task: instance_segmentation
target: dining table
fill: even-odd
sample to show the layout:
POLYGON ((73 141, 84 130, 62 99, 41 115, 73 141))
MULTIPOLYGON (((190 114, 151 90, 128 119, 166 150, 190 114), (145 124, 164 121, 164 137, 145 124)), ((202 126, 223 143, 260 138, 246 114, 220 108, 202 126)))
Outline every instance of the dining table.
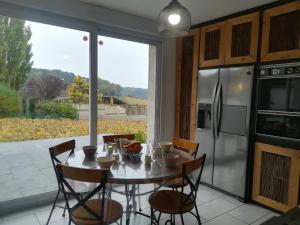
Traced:
MULTIPOLYGON (((119 160, 113 163, 110 169, 108 180, 108 184, 112 185, 115 184, 126 186, 124 192, 118 191, 112 188, 110 191, 125 195, 127 200, 125 214, 126 212, 126 225, 129 225, 130 221, 130 217, 132 213, 149 217, 151 216, 141 212, 141 210, 137 210, 137 204, 136 199, 137 195, 145 195, 155 191, 160 187, 160 185, 156 188, 152 188, 154 190, 142 193, 136 193, 137 187, 140 184, 162 184, 166 181, 180 177, 182 174, 182 163, 192 160, 191 156, 185 152, 177 149, 172 148, 171 152, 179 155, 177 166, 172 168, 167 167, 161 155, 153 154, 153 151, 149 151, 147 144, 142 144, 142 150, 140 154, 140 157, 132 159, 123 154, 122 150, 117 150, 114 154, 119 154, 119 160), (145 155, 151 154, 151 162, 145 160, 145 155)), ((81 168, 96 168, 101 169, 97 161, 98 157, 106 156, 110 155, 105 145, 101 145, 97 147, 97 151, 94 157, 86 157, 82 149, 76 151, 68 157, 67 164, 70 166, 81 168)))

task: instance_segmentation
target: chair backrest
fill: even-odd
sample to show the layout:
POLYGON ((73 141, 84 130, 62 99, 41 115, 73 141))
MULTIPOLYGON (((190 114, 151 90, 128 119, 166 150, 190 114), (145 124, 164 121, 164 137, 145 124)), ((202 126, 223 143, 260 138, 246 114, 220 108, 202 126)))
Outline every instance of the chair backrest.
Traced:
POLYGON ((88 222, 102 221, 98 224, 102 224, 103 220, 105 199, 105 192, 106 186, 109 170, 98 169, 80 168, 73 167, 61 164, 56 165, 60 181, 62 182, 62 189, 69 212, 69 214, 75 217, 73 212, 80 207, 83 207, 93 218, 79 218, 87 221, 86 225, 91 223, 88 222), (95 188, 90 190, 90 192, 82 198, 78 196, 78 195, 74 190, 70 183, 73 181, 77 181, 93 183, 97 184, 95 188), (95 211, 96 210, 91 208, 85 203, 93 197, 101 193, 101 202, 102 206, 101 208, 101 212, 95 211), (76 202, 71 208, 69 202, 69 198, 67 195, 66 188, 76 200, 76 202))
POLYGON ((135 138, 135 134, 121 134, 119 135, 107 135, 103 136, 103 142, 106 143, 114 142, 115 139, 120 138, 125 138, 129 140, 134 140, 135 138))
POLYGON ((51 152, 53 156, 57 157, 57 156, 62 154, 68 151, 74 151, 75 147, 75 140, 71 140, 66 142, 65 142, 49 148, 50 154, 51 152))
MULTIPOLYGON (((205 162, 206 156, 206 154, 204 154, 199 157, 199 158, 183 163, 182 168, 182 176, 183 178, 182 193, 184 193, 184 187, 185 189, 184 180, 186 180, 187 181, 190 187, 190 193, 187 195, 190 197, 195 201, 196 201, 198 188, 200 183, 202 173, 205 162), (194 172, 195 172, 198 171, 198 176, 191 178, 191 175, 195 175, 194 172)), ((190 198, 186 199, 182 199, 182 205, 183 205, 187 202, 184 202, 190 198)))
POLYGON ((69 152, 69 153, 68 157, 74 153, 75 145, 75 140, 71 140, 49 148, 50 157, 52 162, 53 167, 55 172, 58 184, 58 188, 61 190, 60 182, 58 176, 57 168, 56 167, 57 163, 63 163, 58 159, 58 155, 59 156, 67 152, 69 152))
POLYGON ((196 158, 197 153, 199 145, 200 144, 191 141, 179 138, 174 137, 172 142, 174 147, 177 149, 181 150, 189 154, 195 158, 196 158))

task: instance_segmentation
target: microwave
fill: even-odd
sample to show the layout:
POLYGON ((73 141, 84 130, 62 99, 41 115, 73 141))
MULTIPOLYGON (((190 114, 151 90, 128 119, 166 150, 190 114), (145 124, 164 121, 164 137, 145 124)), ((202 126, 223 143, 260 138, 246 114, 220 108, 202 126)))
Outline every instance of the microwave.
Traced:
POLYGON ((257 116, 256 133, 275 137, 279 137, 300 140, 300 63, 286 63, 288 64, 264 65, 259 68, 258 100, 257 109, 257 116))

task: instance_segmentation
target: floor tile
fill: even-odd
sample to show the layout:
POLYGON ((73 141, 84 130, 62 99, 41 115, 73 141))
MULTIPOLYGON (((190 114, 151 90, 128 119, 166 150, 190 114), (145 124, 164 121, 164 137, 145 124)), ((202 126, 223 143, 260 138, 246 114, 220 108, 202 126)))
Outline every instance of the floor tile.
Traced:
POLYGON ((248 224, 250 224, 261 218, 266 215, 270 213, 270 211, 261 207, 251 204, 247 204, 243 205, 228 213, 231 215, 235 217, 248 224))
POLYGON ((222 215, 211 220, 205 223, 205 225, 247 225, 247 224, 227 214, 223 214, 225 215, 222 215))
POLYGON ((198 191, 197 200, 199 203, 202 202, 208 202, 214 200, 223 196, 224 196, 224 194, 218 191, 211 189, 205 188, 203 189, 198 191))
POLYGON ((34 215, 35 214, 26 214, 28 215, 18 216, 14 216, 4 217, 2 223, 5 225, 40 225, 37 219, 34 215))
POLYGON ((209 220, 210 220, 225 213, 238 207, 237 205, 225 199, 220 198, 200 205, 199 204, 198 208, 200 215, 209 220))
POLYGON ((253 223, 250 224, 253 225, 259 225, 273 217, 276 216, 276 217, 280 215, 272 212, 268 214, 259 219, 253 223))

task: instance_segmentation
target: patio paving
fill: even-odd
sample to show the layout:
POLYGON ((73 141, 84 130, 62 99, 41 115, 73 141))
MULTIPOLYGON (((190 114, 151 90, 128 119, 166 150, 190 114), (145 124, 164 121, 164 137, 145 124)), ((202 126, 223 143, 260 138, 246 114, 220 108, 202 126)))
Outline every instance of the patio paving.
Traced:
MULTIPOLYGON (((80 149, 84 145, 89 144, 89 136, 83 136, 79 137, 73 137, 50 139, 16 142, 0 143, 0 203, 11 200, 26 197, 57 190, 57 184, 50 158, 48 148, 68 140, 75 139, 76 141, 76 149, 80 149)), ((102 144, 102 135, 98 135, 98 143, 102 144)))

